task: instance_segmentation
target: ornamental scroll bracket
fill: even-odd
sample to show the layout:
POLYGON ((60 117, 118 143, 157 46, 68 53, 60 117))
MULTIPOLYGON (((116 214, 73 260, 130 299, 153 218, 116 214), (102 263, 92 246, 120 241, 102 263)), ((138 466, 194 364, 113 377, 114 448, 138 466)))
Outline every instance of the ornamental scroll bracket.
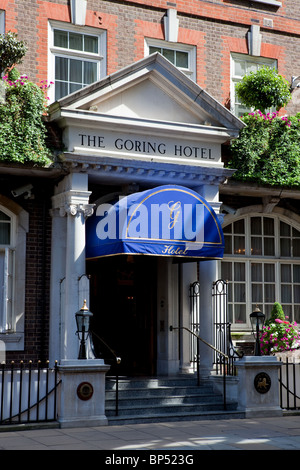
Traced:
POLYGON ((93 214, 95 205, 93 204, 76 204, 70 203, 72 204, 65 203, 64 205, 60 207, 59 212, 62 217, 66 215, 76 216, 82 213, 84 217, 87 218, 91 216, 93 214))

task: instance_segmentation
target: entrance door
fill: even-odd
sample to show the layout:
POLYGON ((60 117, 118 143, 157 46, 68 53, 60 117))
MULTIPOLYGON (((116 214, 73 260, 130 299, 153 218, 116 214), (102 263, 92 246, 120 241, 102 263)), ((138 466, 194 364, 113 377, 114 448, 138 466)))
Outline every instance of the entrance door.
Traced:
MULTIPOLYGON (((121 357, 120 375, 154 375, 156 371, 156 309, 157 267, 156 258, 149 256, 130 256, 120 255, 88 261, 87 270, 91 277, 91 310, 93 314, 91 325, 96 356, 105 359, 110 359, 109 349, 113 350, 117 356, 121 357)), ((114 374, 114 367, 110 370, 114 374)))

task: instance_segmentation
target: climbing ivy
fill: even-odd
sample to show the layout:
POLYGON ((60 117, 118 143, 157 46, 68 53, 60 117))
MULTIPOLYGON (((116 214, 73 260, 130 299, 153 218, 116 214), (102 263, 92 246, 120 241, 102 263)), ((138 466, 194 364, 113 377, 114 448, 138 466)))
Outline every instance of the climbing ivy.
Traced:
POLYGON ((9 31, 6 35, 0 35, 0 77, 5 72, 6 74, 0 80, 0 161, 9 162, 29 162, 43 166, 51 164, 50 152, 47 147, 45 142, 46 138, 46 129, 44 124, 43 117, 46 113, 47 105, 45 93, 47 86, 45 82, 38 85, 28 80, 27 76, 21 76, 14 66, 22 62, 22 60, 27 50, 27 46, 25 42, 19 40, 16 34, 9 31))
POLYGON ((273 185, 289 187, 300 187, 300 113, 294 116, 286 117, 279 117, 278 113, 264 114, 259 111, 247 114, 241 118, 246 125, 241 131, 239 137, 234 140, 231 145, 231 159, 227 167, 236 169, 233 179, 244 181, 254 182, 265 185, 273 185))
POLYGON ((32 162, 43 166, 51 164, 50 152, 45 144, 46 131, 43 119, 47 106, 45 94, 46 83, 38 85, 28 80, 28 76, 19 76, 14 68, 12 73, 3 77, 2 82, 4 89, 4 96, 0 103, 0 161, 15 162, 32 162))

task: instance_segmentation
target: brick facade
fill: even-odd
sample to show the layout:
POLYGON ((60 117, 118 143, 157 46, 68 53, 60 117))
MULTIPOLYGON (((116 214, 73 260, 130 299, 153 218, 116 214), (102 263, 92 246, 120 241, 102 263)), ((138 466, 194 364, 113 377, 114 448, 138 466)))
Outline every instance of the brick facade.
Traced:
MULTIPOLYGON (((291 0, 282 0, 282 7, 277 8, 259 3, 249 4, 247 0, 205 2, 194 1, 174 3, 157 1, 151 2, 139 0, 135 2, 113 2, 89 0, 85 25, 107 30, 107 74, 112 73, 137 60, 144 56, 144 38, 164 39, 163 18, 168 8, 176 8, 179 20, 179 33, 178 42, 197 46, 197 82, 223 104, 229 105, 230 52, 248 53, 247 34, 252 25, 260 25, 262 38, 261 56, 278 60, 278 71, 288 80, 300 70, 300 59, 297 55, 300 39, 300 7, 291 0)), ((35 81, 45 80, 48 75, 48 20, 55 20, 70 23, 70 10, 67 1, 36 1, 26 2, 22 0, 0 0, 0 8, 6 11, 6 30, 16 30, 20 38, 28 41, 29 51, 19 69, 35 81)), ((297 98, 289 104, 287 111, 291 113, 297 112, 297 98)))
MULTIPOLYGON (((25 351, 6 351, 6 357, 7 361, 18 361, 22 360, 26 362, 31 361, 35 364, 37 360, 46 361, 48 357, 49 327, 49 298, 50 276, 51 238, 51 229, 50 198, 53 192, 53 183, 44 181, 42 182, 29 178, 34 186, 34 195, 32 199, 17 201, 29 215, 29 229, 27 235, 26 257, 25 312, 25 351)), ((1 184, 2 189, 1 193, 9 197, 11 188, 17 188, 24 184, 24 179, 6 177, 5 182, 1 184)))
MULTIPOLYGON (((178 43, 196 46, 197 70, 197 83, 228 108, 230 104, 230 53, 235 52, 248 55, 247 35, 252 25, 259 25, 262 37, 261 56, 277 60, 279 72, 290 82, 292 76, 300 75, 300 2, 293 0, 281 0, 282 6, 278 8, 267 4, 252 2, 245 0, 195 0, 172 2, 165 0, 106 1, 102 0, 88 0, 87 5, 86 26, 97 28, 107 31, 107 74, 110 74, 144 57, 144 39, 148 38, 164 40, 163 18, 170 7, 176 9, 179 22, 178 43)), ((46 190, 42 191, 42 186, 39 182, 39 190, 33 200, 22 201, 23 206, 29 213, 30 228, 27 237, 25 351, 13 352, 8 353, 8 359, 46 359, 48 352, 49 318, 49 292, 51 221, 49 213, 52 183, 47 183, 46 190)), ((22 64, 18 67, 21 73, 25 73, 36 83, 49 77, 48 62, 48 21, 53 20, 70 23, 69 0, 0 0, 0 10, 5 10, 5 29, 18 32, 18 37, 28 43, 28 52, 22 64)), ((285 111, 292 114, 300 111, 300 90, 296 89, 293 93, 293 98, 285 111)), ((7 182, 7 196, 14 181, 7 182)))

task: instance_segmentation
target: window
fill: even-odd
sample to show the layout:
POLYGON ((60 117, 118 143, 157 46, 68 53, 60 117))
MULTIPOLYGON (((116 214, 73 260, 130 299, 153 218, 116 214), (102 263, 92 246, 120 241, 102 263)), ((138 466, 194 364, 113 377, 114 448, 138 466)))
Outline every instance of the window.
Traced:
MULTIPOLYGON (((10 210, 3 206, 0 206, 0 309, 0 342, 5 345, 5 350, 24 350, 24 345, 25 280, 26 276, 25 270, 26 268, 26 234, 28 230, 28 213, 22 209, 18 205, 8 201, 10 210)), ((4 195, 1 199, 5 200, 4 195)))
POLYGON ((243 77, 251 72, 256 72, 260 68, 264 66, 272 68, 277 68, 277 64, 276 60, 250 56, 239 54, 232 54, 231 59, 231 110, 235 115, 235 116, 239 117, 246 113, 252 111, 249 109, 242 105, 238 100, 236 96, 235 87, 237 83, 241 81, 243 77))
POLYGON ((170 43, 162 41, 150 39, 146 41, 145 50, 145 55, 149 55, 156 52, 160 53, 173 64, 190 78, 195 81, 196 79, 196 64, 195 47, 187 45, 170 43))
POLYGON ((15 323, 13 317, 13 289, 14 267, 14 251, 11 244, 12 240, 11 232, 12 230, 12 219, 8 215, 1 211, 0 212, 0 285, 3 287, 0 290, 0 332, 7 331, 13 331, 15 328, 15 323))
POLYGON ((50 75, 50 81, 54 82, 54 91, 50 97, 52 100, 57 100, 86 86, 98 80, 106 74, 106 68, 104 55, 105 47, 105 32, 89 28, 79 28, 75 30, 70 29, 69 25, 64 25, 53 22, 50 29, 50 62, 49 67, 50 75))
POLYGON ((225 241, 225 249, 224 258, 221 264, 221 277, 228 281, 228 294, 230 322, 237 327, 239 324, 246 326, 249 322, 249 315, 258 304, 260 309, 269 317, 273 304, 277 301, 281 303, 285 313, 291 321, 300 322, 300 231, 286 221, 274 216, 251 215, 237 220, 227 225, 223 229, 225 241))
POLYGON ((2 10, 0 10, 0 34, 5 34, 5 12, 2 10))

